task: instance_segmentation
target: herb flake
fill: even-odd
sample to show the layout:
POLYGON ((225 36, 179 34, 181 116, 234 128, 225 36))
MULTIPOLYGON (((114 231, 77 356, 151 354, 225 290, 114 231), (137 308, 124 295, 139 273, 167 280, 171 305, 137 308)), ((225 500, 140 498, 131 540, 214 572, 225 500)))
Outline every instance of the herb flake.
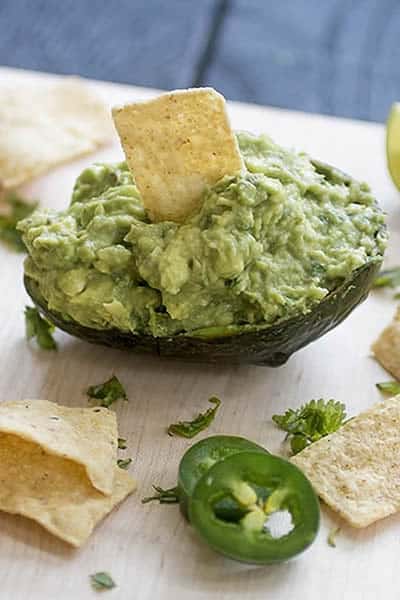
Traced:
POLYGON ((145 504, 153 501, 157 501, 161 504, 175 504, 179 502, 179 498, 178 487, 168 488, 170 489, 164 489, 158 486, 152 486, 156 493, 152 496, 148 497, 142 499, 142 503, 145 504))
POLYGON ((117 462, 118 467, 122 469, 127 470, 130 465, 132 462, 132 458, 127 458, 125 459, 118 459, 117 462))
POLYGON ((400 383, 397 381, 389 381, 385 382, 377 383, 376 386, 381 392, 389 394, 394 395, 400 394, 400 383))
POLYGON ((346 418, 345 405, 332 399, 326 401, 320 399, 318 400, 312 400, 308 403, 295 410, 291 409, 287 410, 283 415, 273 415, 272 419, 276 424, 280 428, 287 432, 291 447, 292 453, 296 454, 312 443, 337 430, 344 422, 346 418))
POLYGON ((378 274, 373 283, 373 288, 387 287, 392 288, 396 288, 400 286, 400 267, 395 267, 387 270, 383 270, 378 274))
POLYGON ((124 438, 120 438, 119 436, 118 441, 118 449, 124 450, 127 449, 127 440, 124 438))
POLYGON ((25 306, 25 317, 26 337, 28 341, 35 338, 38 345, 41 349, 50 350, 57 350, 57 345, 52 335, 55 329, 55 327, 44 318, 42 317, 37 309, 33 307, 25 306))
POLYGON ((167 430, 168 434, 172 436, 176 435, 187 438, 192 438, 200 432, 207 428, 211 424, 215 417, 221 402, 217 397, 212 397, 207 400, 215 406, 208 409, 203 413, 199 413, 192 421, 182 421, 169 425, 167 430))
POLYGON ((89 576, 90 578, 92 586, 95 590, 111 589, 116 587, 116 584, 110 575, 106 572, 98 572, 89 576))
POLYGON ((38 204, 37 202, 27 202, 15 193, 11 193, 2 200, 1 204, 6 206, 6 211, 0 214, 0 240, 16 252, 26 252, 26 248, 23 242, 21 233, 17 230, 17 225, 19 221, 29 216, 37 208, 38 204))
POLYGON ((100 400, 99 405, 108 408, 116 401, 120 399, 128 400, 125 390, 117 377, 114 375, 108 380, 101 384, 90 386, 87 391, 87 395, 92 399, 100 400))

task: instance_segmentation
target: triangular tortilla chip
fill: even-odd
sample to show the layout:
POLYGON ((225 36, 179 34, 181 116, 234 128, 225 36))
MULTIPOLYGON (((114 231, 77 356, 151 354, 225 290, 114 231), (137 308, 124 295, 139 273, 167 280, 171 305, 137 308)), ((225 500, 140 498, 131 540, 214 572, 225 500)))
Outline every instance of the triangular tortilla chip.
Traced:
POLYGON ((397 379, 400 380, 400 308, 399 306, 392 321, 382 332, 379 337, 372 346, 372 350, 377 361, 390 373, 397 379))
POLYGON ((400 395, 374 405, 370 409, 351 419, 337 431, 314 443, 291 459, 305 474, 310 480, 316 492, 332 509, 336 511, 354 527, 365 527, 376 521, 400 510, 400 395))
POLYGON ((38 80, 34 85, 23 82, 13 82, 5 81, 0 84, 0 180, 5 188, 15 187, 47 171, 55 166, 91 152, 112 139, 112 125, 108 109, 87 84, 80 79, 70 77, 51 82, 38 80))
POLYGON ((127 472, 114 465, 111 472, 114 482, 112 495, 106 496, 94 489, 87 477, 84 467, 76 462, 46 452, 41 446, 14 435, 0 433, 0 510, 13 514, 18 514, 36 521, 56 536, 76 547, 82 545, 92 532, 95 525, 129 494, 136 488, 135 482, 127 472))
POLYGON ((86 470, 87 476, 94 487, 105 494, 112 494, 114 486, 114 469, 117 459, 117 421, 114 413, 106 408, 74 408, 62 406, 43 400, 28 400, 13 402, 0 402, 0 433, 13 434, 28 441, 37 443, 46 453, 51 454, 77 462, 86 470))
POLYGON ((226 175, 235 175, 243 169, 243 162, 235 135, 231 129, 223 96, 211 88, 197 88, 167 93, 147 102, 135 103, 113 109, 113 117, 126 157, 129 167, 133 174, 142 197, 143 203, 153 221, 171 220, 182 221, 199 207, 205 189, 226 175))

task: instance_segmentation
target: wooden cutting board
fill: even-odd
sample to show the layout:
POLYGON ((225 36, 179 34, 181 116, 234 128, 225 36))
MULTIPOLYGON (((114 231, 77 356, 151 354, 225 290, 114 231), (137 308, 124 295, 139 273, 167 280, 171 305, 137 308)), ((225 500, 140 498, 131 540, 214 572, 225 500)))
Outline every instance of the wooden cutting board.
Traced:
MULTIPOLYGON (((375 600, 378 596, 390 600, 398 598, 398 557, 400 549, 400 517, 392 517, 363 531, 352 530, 325 507, 318 541, 303 555, 289 563, 263 568, 239 564, 217 555, 198 539, 175 506, 141 505, 141 498, 149 494, 152 483, 167 487, 175 485, 178 461, 191 442, 167 436, 166 426, 177 419, 189 418, 206 407, 208 396, 218 395, 223 403, 213 426, 202 435, 225 433, 244 435, 278 453, 283 435, 271 424, 271 415, 314 398, 331 397, 345 402, 352 416, 381 398, 374 385, 389 378, 369 355, 370 344, 396 310, 391 292, 376 292, 337 329, 295 355, 281 368, 190 365, 133 355, 83 343, 57 331, 58 353, 44 352, 25 342, 23 308, 29 301, 22 287, 22 257, 0 246, 0 353, 1 359, 0 400, 42 398, 73 406, 86 406, 85 388, 116 374, 125 386, 130 400, 115 406, 122 436, 128 438, 127 456, 133 456, 131 470, 139 483, 138 490, 99 526, 85 547, 77 552, 26 519, 0 513, 0 600, 84 600, 100 596, 89 585, 89 574, 103 570, 109 571, 119 587, 104 593, 106 599, 137 600, 261 599, 306 600, 375 600), (341 527, 336 549, 327 544, 328 530, 337 525, 341 527)), ((386 210, 392 235, 386 263, 391 266, 399 262, 400 200, 385 171, 384 128, 380 125, 232 103, 229 111, 235 128, 268 133, 283 145, 294 145, 369 182, 386 210)), ((123 156, 116 138, 114 146, 54 171, 22 190, 48 207, 60 208, 66 206, 74 180, 83 167, 97 160, 118 160, 123 156)), ((154 92, 145 89, 95 82, 95 86, 110 104, 150 97, 154 92)), ((0 78, 23 78, 35 84, 36 78, 50 76, 0 69, 0 78)))

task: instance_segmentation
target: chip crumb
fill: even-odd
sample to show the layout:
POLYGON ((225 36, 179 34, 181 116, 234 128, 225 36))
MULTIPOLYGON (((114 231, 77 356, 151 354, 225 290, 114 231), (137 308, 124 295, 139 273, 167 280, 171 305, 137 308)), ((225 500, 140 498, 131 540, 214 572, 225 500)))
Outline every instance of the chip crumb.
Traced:
POLYGON ((335 548, 336 546, 336 536, 340 533, 341 529, 340 527, 334 527, 329 531, 328 535, 327 540, 328 545, 335 548))
POLYGON ((145 207, 153 221, 171 220, 181 222, 199 207, 205 189, 227 175, 235 175, 243 169, 243 162, 236 138, 230 126, 224 97, 212 88, 195 88, 186 90, 179 90, 163 94, 152 100, 114 108, 112 112, 116 128, 119 134, 129 167, 133 173, 145 207))
POLYGON ((382 332, 371 348, 376 359, 381 365, 385 369, 397 379, 400 380, 400 307, 398 307, 395 315, 392 321, 382 332))
POLYGON ((379 403, 349 421, 338 430, 311 445, 291 459, 307 476, 320 497, 354 527, 365 527, 400 510, 400 395, 379 403))

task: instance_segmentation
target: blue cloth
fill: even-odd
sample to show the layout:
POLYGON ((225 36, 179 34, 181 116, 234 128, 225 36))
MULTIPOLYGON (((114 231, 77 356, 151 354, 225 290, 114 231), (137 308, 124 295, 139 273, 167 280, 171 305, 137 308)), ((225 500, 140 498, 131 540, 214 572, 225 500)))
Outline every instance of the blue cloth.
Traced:
POLYGON ((59 73, 74 73, 96 78, 168 89, 203 84, 213 85, 229 98, 315 112, 383 121, 392 102, 400 99, 400 0, 145 0, 0 0, 0 64, 59 73))
POLYGON ((84 0, 0 0, 0 64, 9 66, 67 74, 77 74, 94 78, 161 88, 165 89, 190 86, 194 72, 207 44, 208 36, 214 18, 215 0, 188 1, 184 0, 84 0))
POLYGON ((212 61, 205 73, 205 80, 233 99, 262 103, 314 112, 381 121, 385 119, 391 103, 400 99, 400 0, 235 0, 230 3, 212 61))

